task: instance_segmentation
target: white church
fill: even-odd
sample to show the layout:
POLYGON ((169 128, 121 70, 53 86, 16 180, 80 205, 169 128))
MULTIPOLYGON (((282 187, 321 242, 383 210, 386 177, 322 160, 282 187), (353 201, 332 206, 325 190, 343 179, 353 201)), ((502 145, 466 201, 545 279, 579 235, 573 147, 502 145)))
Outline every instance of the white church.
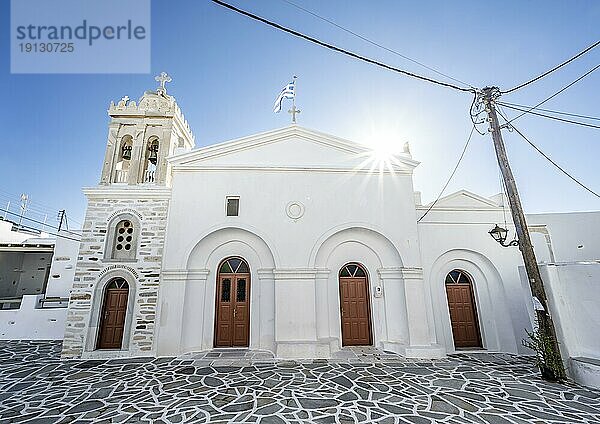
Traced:
MULTIPOLYGON (((136 102, 126 97, 110 105, 107 147, 99 185, 84 189, 88 204, 68 310, 62 357, 103 358, 137 356, 170 356, 219 348, 241 348, 269 350, 278 358, 328 358, 347 346, 370 346, 412 358, 439 358, 459 350, 524 353, 521 341, 532 326, 532 306, 530 290, 519 274, 521 259, 518 248, 502 248, 487 232, 505 219, 501 196, 486 198, 463 190, 443 198, 419 221, 428 209, 413 188, 413 172, 419 163, 406 148, 381 168, 366 145, 294 125, 196 149, 191 129, 174 98, 167 93, 163 83, 156 91, 148 91, 136 102)), ((544 223, 530 226, 539 260, 554 260, 548 229, 544 223)))

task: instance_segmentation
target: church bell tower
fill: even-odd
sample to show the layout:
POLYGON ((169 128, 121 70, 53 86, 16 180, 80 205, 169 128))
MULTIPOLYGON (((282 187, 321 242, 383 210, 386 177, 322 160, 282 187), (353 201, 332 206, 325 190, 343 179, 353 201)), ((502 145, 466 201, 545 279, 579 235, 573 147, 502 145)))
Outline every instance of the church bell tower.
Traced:
POLYGON ((169 204, 171 197, 171 171, 167 157, 191 150, 194 146, 194 138, 189 126, 174 98, 167 93, 166 84, 172 79, 164 72, 155 78, 160 86, 155 90, 146 91, 138 101, 131 101, 126 95, 117 104, 111 102, 108 112, 110 118, 107 146, 99 185, 82 189, 87 198, 87 207, 73 285, 70 295, 63 344, 62 356, 66 358, 105 358, 123 356, 153 356, 156 349, 153 337, 157 329, 156 317, 169 204))
POLYGON ((170 171, 166 158, 174 153, 188 151, 194 147, 194 137, 188 124, 173 97, 167 94, 166 83, 171 81, 171 77, 163 72, 155 78, 161 85, 154 91, 146 91, 137 104, 126 95, 116 105, 111 102, 108 112, 111 119, 110 123, 106 153, 101 176, 101 185, 121 184, 126 185, 151 184, 162 186, 170 186, 170 171))

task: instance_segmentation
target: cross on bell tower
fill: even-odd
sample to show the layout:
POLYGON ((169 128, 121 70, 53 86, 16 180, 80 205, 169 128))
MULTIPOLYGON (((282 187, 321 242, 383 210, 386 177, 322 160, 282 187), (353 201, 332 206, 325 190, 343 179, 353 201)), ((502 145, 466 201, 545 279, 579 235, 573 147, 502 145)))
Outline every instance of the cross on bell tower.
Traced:
POLYGON ((166 90, 165 84, 168 82, 172 82, 172 78, 167 73, 163 71, 159 75, 155 77, 155 81, 159 82, 160 86, 157 90, 157 93, 166 95, 167 91, 166 90))

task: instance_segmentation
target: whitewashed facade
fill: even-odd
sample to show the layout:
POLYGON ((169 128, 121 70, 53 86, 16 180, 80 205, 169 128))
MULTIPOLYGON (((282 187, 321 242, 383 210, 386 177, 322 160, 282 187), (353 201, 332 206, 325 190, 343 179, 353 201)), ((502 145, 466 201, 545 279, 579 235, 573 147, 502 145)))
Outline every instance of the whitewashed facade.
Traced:
POLYGON ((67 320, 63 349, 63 357, 167 356, 215 348, 230 336, 231 345, 272 351, 280 358, 326 358, 356 341, 410 357, 438 358, 456 350, 445 282, 452 271, 459 270, 470 283, 478 349, 522 353, 521 341, 531 324, 529 292, 519 277, 520 254, 517 248, 501 248, 487 233, 495 224, 505 221, 501 197, 486 198, 464 191, 442 198, 418 224, 418 220, 427 210, 413 189, 412 174, 418 164, 407 149, 382 166, 366 146, 294 125, 194 150, 194 137, 174 99, 163 88, 147 93, 136 103, 125 98, 116 105, 111 104, 108 143, 100 185, 84 190, 89 202, 67 320), (248 269, 236 276, 222 269, 229 258, 240 258, 248 269), (347 309, 361 304, 368 314, 355 323, 347 309), (343 275, 348 264, 355 264, 365 277, 343 275), (366 297, 358 299, 349 294, 363 283, 366 297))
POLYGON ((59 237, 51 237, 45 233, 23 229, 19 224, 0 218, 0 340, 59 340, 63 338, 69 293, 72 285, 79 245, 74 233, 64 230, 58 231, 59 237))

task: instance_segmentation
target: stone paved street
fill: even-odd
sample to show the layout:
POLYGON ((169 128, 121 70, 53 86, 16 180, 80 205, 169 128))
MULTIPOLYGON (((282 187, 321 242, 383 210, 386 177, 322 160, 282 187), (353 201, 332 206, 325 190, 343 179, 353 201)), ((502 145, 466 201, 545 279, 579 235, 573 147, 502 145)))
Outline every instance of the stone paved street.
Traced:
POLYGON ((372 350, 345 350, 330 361, 275 361, 268 352, 220 351, 192 354, 177 358, 59 361, 60 344, 44 342, 0 342, 0 423, 20 422, 43 423, 100 423, 123 422, 132 423, 231 422, 280 423, 348 423, 363 422, 424 424, 429 423, 600 423, 600 392, 569 384, 553 384, 541 381, 529 360, 508 355, 464 354, 437 361, 414 361, 372 350))

